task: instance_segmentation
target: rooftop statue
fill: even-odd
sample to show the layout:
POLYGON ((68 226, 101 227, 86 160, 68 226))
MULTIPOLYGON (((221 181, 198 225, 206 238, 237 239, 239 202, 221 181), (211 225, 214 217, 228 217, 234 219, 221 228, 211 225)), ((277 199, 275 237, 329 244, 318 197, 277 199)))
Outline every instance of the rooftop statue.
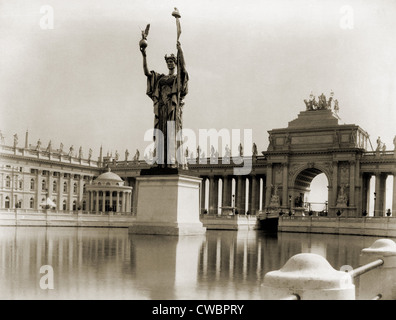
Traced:
POLYGON ((37 142, 36 150, 39 151, 41 147, 41 142, 40 138, 37 142))
POLYGON ((16 134, 14 134, 13 138, 14 136, 14 147, 16 147, 18 143, 18 135, 16 134))
POLYGON ((306 110, 308 111, 315 110, 331 110, 333 103, 334 105, 334 110, 336 114, 338 111, 338 102, 337 100, 333 100, 334 93, 335 92, 331 91, 330 96, 331 97, 327 100, 323 92, 319 97, 318 95, 318 102, 312 92, 309 97, 309 99, 305 99, 304 102, 306 106, 306 110))
POLYGON ((254 142, 253 144, 252 149, 252 154, 253 156, 257 156, 258 155, 257 146, 254 142))
POLYGON ((52 144, 51 140, 50 140, 47 147, 46 152, 51 152, 52 150, 52 144))

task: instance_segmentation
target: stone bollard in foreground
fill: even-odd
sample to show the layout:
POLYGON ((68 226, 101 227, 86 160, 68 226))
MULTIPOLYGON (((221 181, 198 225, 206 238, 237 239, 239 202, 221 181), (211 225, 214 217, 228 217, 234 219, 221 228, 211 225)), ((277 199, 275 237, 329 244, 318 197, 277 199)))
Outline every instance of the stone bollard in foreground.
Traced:
POLYGON ((299 299, 304 300, 355 300, 355 287, 350 276, 345 272, 335 270, 326 259, 319 255, 310 253, 303 253, 292 256, 280 270, 268 272, 265 276, 261 290, 263 300, 273 300, 284 299, 293 295, 298 295, 299 299))
POLYGON ((358 299, 361 300, 372 299, 374 295, 381 294, 383 300, 396 300, 396 243, 390 239, 378 239, 368 248, 362 249, 361 253, 360 264, 363 265, 369 263, 378 259, 382 259, 384 261, 383 265, 375 269, 361 275, 355 282, 358 289, 358 299))

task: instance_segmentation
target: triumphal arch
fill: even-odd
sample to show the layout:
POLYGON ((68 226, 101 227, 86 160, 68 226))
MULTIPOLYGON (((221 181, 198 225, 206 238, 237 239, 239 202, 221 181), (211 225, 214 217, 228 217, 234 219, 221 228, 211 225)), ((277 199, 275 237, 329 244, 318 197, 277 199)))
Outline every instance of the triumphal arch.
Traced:
MULTIPOLYGON (((376 151, 371 152, 367 151, 371 144, 368 133, 355 124, 341 124, 338 115, 338 102, 332 109, 331 100, 327 102, 323 94, 318 99, 324 103, 312 103, 312 99, 305 101, 307 109, 299 113, 297 118, 289 122, 287 127, 282 129, 274 129, 269 131, 269 148, 263 153, 267 162, 267 185, 266 202, 271 201, 273 193, 268 186, 275 186, 281 207, 286 208, 293 208, 298 212, 304 198, 304 194, 308 193, 312 179, 322 172, 326 175, 328 183, 328 215, 359 216, 367 214, 370 195, 370 178, 375 175, 375 202, 374 215, 384 215, 386 211, 385 204, 386 200, 385 180, 390 175, 396 176, 396 161, 395 152, 387 151, 381 142, 377 141, 376 151)), ((395 187, 393 187, 393 211, 395 215, 395 187)))

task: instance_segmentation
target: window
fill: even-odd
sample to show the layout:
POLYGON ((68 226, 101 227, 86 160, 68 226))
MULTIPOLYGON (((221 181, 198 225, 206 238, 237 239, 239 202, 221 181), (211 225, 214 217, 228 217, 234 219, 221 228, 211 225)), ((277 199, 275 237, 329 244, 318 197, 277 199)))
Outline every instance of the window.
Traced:
POLYGON ((11 187, 11 181, 10 176, 6 176, 6 187, 9 188, 11 187))
POLYGON ((86 209, 86 201, 84 200, 82 204, 82 210, 85 211, 86 209))
POLYGON ((16 203, 16 208, 22 208, 22 200, 18 200, 17 205, 16 203))
POLYGON ((57 192, 57 181, 53 181, 53 192, 57 192))
POLYGON ((64 182, 63 187, 63 192, 66 193, 67 191, 67 182, 64 182))
POLYGON ((73 188, 73 193, 76 194, 77 194, 77 183, 74 183, 73 188))
POLYGON ((30 209, 33 209, 34 205, 34 199, 32 198, 30 198, 29 205, 30 209))
POLYGON ((62 206, 63 210, 67 210, 67 205, 66 200, 63 200, 63 208, 62 206))
POLYGON ((35 188, 35 180, 32 178, 30 181, 30 190, 34 190, 35 188))
POLYGON ((22 189, 23 189, 23 180, 19 180, 19 188, 22 189))
POLYGON ((6 195, 5 202, 5 208, 8 209, 10 208, 10 198, 7 196, 6 195))
POLYGON ((46 190, 46 180, 42 180, 42 187, 41 185, 42 190, 46 190))
POLYGON ((73 204, 73 211, 76 211, 77 209, 76 201, 74 199, 73 204))

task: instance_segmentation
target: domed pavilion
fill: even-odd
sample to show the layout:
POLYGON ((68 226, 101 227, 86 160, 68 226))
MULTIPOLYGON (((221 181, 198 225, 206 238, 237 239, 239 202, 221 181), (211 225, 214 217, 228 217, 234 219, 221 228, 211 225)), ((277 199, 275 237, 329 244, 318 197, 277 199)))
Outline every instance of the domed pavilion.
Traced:
POLYGON ((89 203, 88 209, 90 213, 104 213, 129 214, 131 211, 131 203, 132 187, 124 185, 124 181, 116 174, 110 171, 110 170, 99 175, 91 184, 86 186, 86 192, 88 193, 89 203))

